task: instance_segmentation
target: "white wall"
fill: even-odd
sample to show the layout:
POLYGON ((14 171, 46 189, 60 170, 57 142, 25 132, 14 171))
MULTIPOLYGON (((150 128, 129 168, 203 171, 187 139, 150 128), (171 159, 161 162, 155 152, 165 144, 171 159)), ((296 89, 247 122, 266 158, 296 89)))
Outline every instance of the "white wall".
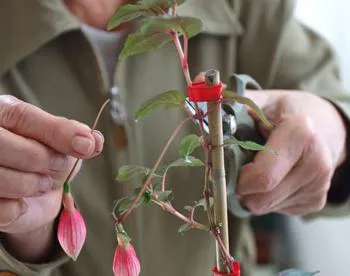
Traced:
MULTIPOLYGON (((322 276, 341 276, 350 275, 350 218, 344 219, 322 219, 309 223, 302 222, 298 219, 293 218, 288 220, 287 225, 287 234, 283 237, 289 237, 289 244, 285 249, 290 261, 296 267, 311 271, 320 270, 322 276)), ((298 0, 296 15, 303 22, 318 31, 329 40, 340 57, 341 73, 344 85, 350 89, 350 0, 298 0)))

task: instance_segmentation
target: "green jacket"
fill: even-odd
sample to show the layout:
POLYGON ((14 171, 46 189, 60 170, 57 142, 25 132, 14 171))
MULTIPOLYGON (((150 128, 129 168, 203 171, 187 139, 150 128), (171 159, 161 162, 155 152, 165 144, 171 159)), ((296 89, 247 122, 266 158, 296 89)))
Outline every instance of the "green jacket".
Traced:
MULTIPOLYGON (((116 241, 111 215, 112 201, 123 196, 141 183, 137 180, 129 183, 118 183, 114 180, 118 168, 126 163, 152 166, 175 126, 185 115, 180 111, 174 110, 170 112, 159 111, 135 124, 133 114, 140 103, 154 95, 170 88, 185 90, 185 84, 175 48, 170 45, 163 49, 127 59, 117 64, 115 83, 122 92, 122 99, 127 111, 126 125, 128 138, 128 147, 124 150, 116 150, 113 136, 115 127, 107 111, 100 125, 107 141, 103 155, 93 160, 85 162, 79 175, 74 181, 74 193, 79 207, 87 222, 88 228, 87 242, 77 262, 73 263, 64 257, 59 257, 51 263, 39 265, 26 264, 19 262, 9 255, 4 248, 0 247, 0 271, 10 271, 22 276, 37 275, 43 276, 112 275, 112 262, 116 241)), ((329 46, 314 33, 299 24, 293 17, 293 1, 247 0, 216 1, 210 0, 190 0, 179 9, 179 14, 197 16, 204 21, 203 33, 190 41, 190 62, 192 76, 198 72, 213 68, 220 69, 223 81, 233 72, 252 75, 265 89, 271 88, 307 90, 333 101, 347 117, 350 113, 350 95, 341 87, 333 54, 329 46)), ((106 75, 101 69, 101 60, 80 29, 79 23, 67 10, 61 0, 15 0, 0 2, 0 93, 10 94, 41 107, 49 112, 91 124, 100 106, 109 95, 106 75)), ((181 236, 176 229, 182 223, 156 207, 147 207, 134 212, 126 226, 133 239, 133 243, 141 260, 142 276, 198 276, 211 275, 210 270, 215 260, 214 242, 208 234, 192 230, 181 236)), ((199 199, 202 188, 202 169, 191 169, 171 172, 168 181, 175 193, 175 206, 180 207, 199 199)), ((244 276, 251 275, 249 271, 254 262, 254 248, 248 221, 230 216, 232 248, 234 256, 244 264, 244 276)), ((177 159, 178 138, 164 161, 171 161, 177 159)), ((189 123, 180 135, 196 131, 189 123)), ((343 203, 344 210, 348 210, 348 205, 343 203)))

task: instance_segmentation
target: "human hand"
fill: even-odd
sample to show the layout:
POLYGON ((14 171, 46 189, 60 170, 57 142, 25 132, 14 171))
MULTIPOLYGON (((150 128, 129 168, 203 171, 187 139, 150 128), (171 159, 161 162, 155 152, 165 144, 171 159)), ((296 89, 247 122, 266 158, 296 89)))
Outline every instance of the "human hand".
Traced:
POLYGON ((275 129, 269 130, 260 125, 260 129, 267 139, 267 147, 272 151, 263 151, 258 153, 252 162, 245 165, 241 168, 239 180, 236 192, 240 200, 253 214, 260 215, 271 212, 275 212, 293 215, 305 215, 320 210, 325 206, 332 176, 335 170, 345 159, 345 146, 346 132, 342 117, 336 109, 330 102, 310 93, 295 91, 248 91, 246 95, 258 104, 270 121, 275 124, 275 129))
POLYGON ((81 123, 52 115, 34 106, 7 95, 0 95, 0 231, 13 235, 27 233, 46 225, 55 219, 60 209, 63 184, 76 158, 88 159, 95 156, 102 151, 103 143, 103 136, 96 131, 92 132, 89 127, 81 123))

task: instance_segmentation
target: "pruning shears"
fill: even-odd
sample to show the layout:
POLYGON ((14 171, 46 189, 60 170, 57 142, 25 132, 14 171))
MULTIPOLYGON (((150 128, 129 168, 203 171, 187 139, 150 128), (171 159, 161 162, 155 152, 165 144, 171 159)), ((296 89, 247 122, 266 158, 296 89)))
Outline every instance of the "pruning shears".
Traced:
MULTIPOLYGON (((236 103, 223 103, 222 108, 223 132, 225 138, 234 138, 244 141, 248 140, 260 144, 265 144, 265 140, 259 131, 255 122, 249 114, 246 107, 240 103, 234 102, 236 103)), ((245 164, 251 162, 255 156, 255 152, 242 149, 242 148, 236 145, 231 145, 229 146, 225 146, 225 167, 227 184, 228 208, 233 215, 243 218, 249 217, 251 214, 248 210, 241 205, 235 194, 235 190, 239 175, 240 168, 245 164)), ((247 85, 249 84, 258 89, 261 89, 258 83, 248 75, 232 75, 229 80, 227 88, 229 90, 235 91, 239 96, 244 96, 244 92, 247 85)), ((188 98, 185 100, 185 106, 190 113, 194 115, 196 112, 196 104, 188 98)), ((199 102, 197 105, 202 111, 204 115, 207 111, 207 107, 205 103, 199 102)), ((203 127, 206 133, 209 134, 208 119, 204 118, 203 123, 203 127)), ((198 120, 194 119, 195 123, 199 123, 198 120)))

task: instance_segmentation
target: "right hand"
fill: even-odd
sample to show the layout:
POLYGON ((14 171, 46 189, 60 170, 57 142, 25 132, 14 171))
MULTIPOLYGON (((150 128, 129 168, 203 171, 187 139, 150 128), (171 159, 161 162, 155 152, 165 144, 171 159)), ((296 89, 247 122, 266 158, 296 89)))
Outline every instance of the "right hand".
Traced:
POLYGON ((48 224, 56 218, 60 209, 63 184, 77 158, 86 159, 94 157, 102 151, 104 138, 98 131, 93 131, 87 126, 76 121, 54 116, 34 106, 7 95, 0 95, 0 231, 14 235, 28 233, 48 224))

